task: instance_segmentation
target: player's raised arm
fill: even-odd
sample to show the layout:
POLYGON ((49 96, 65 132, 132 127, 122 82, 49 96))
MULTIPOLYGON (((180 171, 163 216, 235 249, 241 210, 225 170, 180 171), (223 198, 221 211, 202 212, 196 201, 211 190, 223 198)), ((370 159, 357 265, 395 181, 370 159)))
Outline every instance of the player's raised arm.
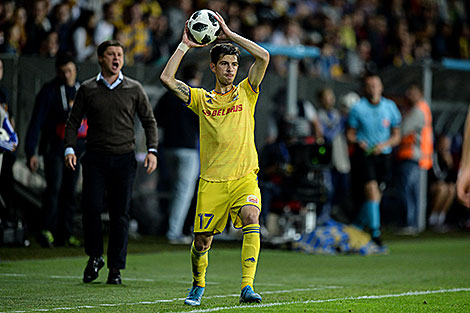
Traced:
POLYGON ((190 48, 199 47, 203 47, 206 45, 200 45, 195 43, 189 39, 187 34, 188 30, 187 23, 186 21, 185 30, 181 42, 176 50, 170 58, 161 74, 160 79, 163 85, 172 92, 183 101, 187 104, 190 95, 189 86, 183 82, 175 78, 176 73, 183 58, 186 53, 190 48))
POLYGON ((221 39, 226 38, 236 43, 249 52, 255 59, 255 61, 250 68, 248 76, 251 86, 256 90, 257 90, 263 79, 267 68, 269 63, 270 57, 269 52, 254 42, 248 39, 243 37, 229 29, 221 15, 216 11, 216 17, 220 25, 222 31, 219 37, 221 39))

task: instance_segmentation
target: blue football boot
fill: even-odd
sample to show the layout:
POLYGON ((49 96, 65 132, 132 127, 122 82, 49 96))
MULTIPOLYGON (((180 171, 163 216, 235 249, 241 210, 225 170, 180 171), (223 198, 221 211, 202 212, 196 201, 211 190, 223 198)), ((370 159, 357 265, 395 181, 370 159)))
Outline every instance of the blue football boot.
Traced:
POLYGON ((184 302, 186 305, 195 306, 199 306, 201 303, 201 299, 204 293, 205 288, 203 287, 197 286, 193 286, 190 291, 184 302))
POLYGON ((247 285, 242 289, 240 297, 240 303, 259 303, 262 301, 262 297, 257 293, 254 292, 251 286, 247 285))

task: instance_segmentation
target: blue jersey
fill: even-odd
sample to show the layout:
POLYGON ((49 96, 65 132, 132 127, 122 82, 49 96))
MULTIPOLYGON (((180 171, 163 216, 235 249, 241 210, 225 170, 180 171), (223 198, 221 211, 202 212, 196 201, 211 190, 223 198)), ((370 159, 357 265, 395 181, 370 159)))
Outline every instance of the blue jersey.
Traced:
MULTIPOLYGON (((390 137, 392 128, 400 127, 401 119, 401 115, 395 103, 391 100, 382 97, 378 104, 374 105, 369 102, 367 98, 363 97, 353 106, 349 114, 348 122, 350 127, 356 129, 357 142, 364 141, 370 149, 380 143, 387 141, 390 137)), ((382 152, 383 154, 387 154, 391 153, 392 149, 391 147, 385 147, 382 152)))

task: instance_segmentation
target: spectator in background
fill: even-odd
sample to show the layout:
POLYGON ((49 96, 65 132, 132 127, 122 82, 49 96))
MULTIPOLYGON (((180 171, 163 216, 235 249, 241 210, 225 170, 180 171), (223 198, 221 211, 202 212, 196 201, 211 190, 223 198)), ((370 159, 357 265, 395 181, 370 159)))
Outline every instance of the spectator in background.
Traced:
POLYGON ((62 52, 70 51, 73 47, 70 45, 69 34, 72 30, 73 22, 71 18, 71 13, 70 6, 64 2, 60 2, 53 7, 51 14, 51 22, 53 31, 57 33, 57 41, 59 44, 59 50, 62 52))
POLYGON ((371 46, 368 40, 365 40, 360 41, 356 50, 351 50, 346 52, 345 63, 345 71, 351 76, 356 77, 360 77, 365 74, 366 71, 377 68, 376 64, 372 61, 371 56, 371 46))
POLYGON ((159 65, 165 62, 170 56, 172 47, 170 47, 170 30, 168 27, 168 16, 162 15, 158 17, 150 16, 147 17, 150 32, 151 40, 151 55, 148 60, 147 63, 159 65))
POLYGON ((41 41, 52 28, 52 26, 47 16, 49 8, 48 7, 48 2, 45 0, 35 0, 33 3, 33 7, 31 13, 28 18, 26 25, 27 37, 27 41, 24 52, 27 54, 38 54, 41 41))
POLYGON ((114 1, 110 1, 112 2, 107 2, 103 4, 102 9, 103 16, 101 20, 97 23, 94 35, 94 41, 95 45, 99 45, 100 43, 104 41, 113 39, 113 36, 115 31, 115 27, 113 23, 115 19, 115 11, 116 5, 114 1))
POLYGON ((55 31, 51 31, 42 39, 40 48, 39 52, 39 56, 46 58, 55 58, 57 54, 59 51, 59 36, 57 32, 55 31))
POLYGON ((451 153, 451 138, 445 134, 437 136, 436 141, 436 148, 433 157, 433 166, 430 172, 430 185, 431 211, 428 222, 431 228, 437 231, 445 231, 446 229, 444 224, 446 219, 447 214, 453 203, 455 198, 455 182, 457 179, 457 172, 455 168, 453 157, 451 153))
POLYGON ((364 195, 364 199, 356 199, 357 204, 363 202, 355 223, 360 228, 367 226, 371 233, 372 239, 377 245, 382 246, 380 223, 380 205, 382 193, 391 173, 391 156, 392 148, 400 143, 400 130, 401 116, 394 102, 382 96, 383 86, 380 77, 374 73, 368 73, 363 80, 365 96, 360 99, 352 108, 349 114, 347 134, 348 141, 355 146, 352 158, 352 181, 357 182, 357 190, 353 191, 355 195, 364 195))
POLYGON ((328 197, 327 202, 323 205, 321 213, 318 218, 318 225, 327 223, 331 217, 331 211, 333 204, 340 203, 341 197, 348 194, 348 174, 351 168, 349 157, 347 143, 345 135, 346 120, 338 109, 335 108, 336 98, 332 89, 328 88, 324 88, 318 92, 317 97, 320 107, 318 111, 318 118, 322 128, 323 137, 326 144, 331 145, 332 151, 332 168, 324 170, 325 181, 328 189, 328 197))
POLYGON ((120 270, 126 267, 129 220, 129 210, 136 171, 134 122, 137 113, 145 132, 148 151, 143 164, 147 169, 147 174, 151 174, 157 166, 156 152, 158 141, 157 128, 150 103, 140 83, 123 75, 121 71, 124 64, 124 48, 119 41, 105 41, 98 46, 97 53, 101 71, 97 76, 89 79, 82 84, 77 92, 72 110, 66 123, 65 138, 65 164, 69 168, 77 172, 77 136, 82 120, 86 115, 89 125, 86 144, 86 152, 81 159, 83 167, 83 182, 82 205, 85 251, 89 258, 83 277, 83 282, 90 283, 98 277, 98 273, 105 263, 103 257, 103 234, 101 222, 101 211, 106 204, 110 219, 110 233, 107 253, 109 270, 107 284, 122 284, 120 270))
POLYGON ((7 24, 10 24, 14 22, 15 5, 15 1, 11 0, 6 0, 1 2, 3 2, 3 9, 0 13, 0 26, 2 27, 7 24))
POLYGON ((0 46, 0 53, 4 53, 19 56, 21 52, 20 49, 20 39, 21 33, 20 28, 18 24, 11 23, 5 27, 4 30, 4 41, 0 46))
MULTIPOLYGON (((192 237, 183 235, 183 227, 188 211, 190 207, 199 173, 199 124, 197 116, 192 112, 186 108, 184 103, 169 90, 160 99, 156 107, 155 115, 159 126, 163 131, 162 149, 165 165, 168 176, 169 189, 171 194, 168 207, 169 216, 168 229, 166 236, 170 244, 190 244, 192 241, 192 237)), ((202 73, 195 64, 189 64, 182 68, 182 80, 190 86, 195 87, 200 87, 202 80, 202 73)))
POLYGON ((325 41, 322 45, 320 55, 316 63, 317 71, 321 78, 330 79, 337 79, 341 77, 343 73, 343 70, 341 66, 340 61, 337 56, 337 52, 333 44, 325 41))
POLYGON ((143 16, 152 16, 156 18, 160 16, 162 13, 162 8, 157 0, 139 0, 138 2, 142 3, 141 4, 141 8, 143 16))
MULTIPOLYGON (((53 80, 46 83, 41 89, 37 97, 25 140, 25 151, 27 158, 27 166, 32 172, 36 172, 39 167, 38 155, 42 155, 44 160, 44 168, 46 184, 46 189, 43 195, 40 227, 39 242, 43 247, 50 247, 64 245, 79 246, 79 240, 73 235, 73 221, 76 203, 76 187, 79 173, 67 169, 63 163, 64 153, 64 131, 65 123, 73 105, 73 100, 79 85, 77 78, 77 68, 72 56, 68 54, 62 54, 57 57, 55 62, 56 76, 53 80)), ((86 131, 86 127, 84 124, 79 136, 77 153, 83 153, 86 131)))
POLYGON ((470 27, 468 23, 469 22, 462 22, 458 27, 456 40, 457 42, 458 57, 464 59, 470 59, 470 27))
POLYGON ((380 68, 384 66, 389 63, 390 44, 388 35, 389 29, 386 18, 382 15, 374 15, 369 17, 368 22, 368 38, 367 38, 371 45, 371 53, 372 59, 380 68))
POLYGON ((16 8, 14 18, 14 23, 18 25, 20 30, 20 36, 19 43, 20 51, 22 51, 22 53, 27 42, 26 24, 27 22, 27 13, 25 8, 21 6, 20 6, 16 8))
POLYGON ((272 27, 271 23, 265 21, 253 27, 251 33, 252 40, 258 43, 265 43, 269 41, 272 34, 272 27))
POLYGON ((94 43, 94 34, 96 23, 96 17, 94 11, 88 10, 82 10, 79 18, 75 22, 70 32, 71 37, 72 41, 73 52, 78 62, 82 62, 86 60, 90 59, 96 54, 94 54, 96 47, 94 43))
POLYGON ((273 129, 274 134, 269 134, 274 138, 280 135, 279 132, 283 130, 290 132, 290 137, 292 137, 296 140, 306 140, 311 143, 317 141, 322 142, 323 138, 322 130, 315 107, 311 101, 299 98, 295 104, 291 106, 287 103, 287 92, 285 88, 280 88, 273 98, 276 107, 273 118, 276 129, 273 129))
MULTIPOLYGON (((302 44, 304 34, 302 29, 298 21, 294 20, 289 20, 284 23, 281 29, 278 29, 273 32, 271 39, 271 43, 275 45, 284 46, 296 46, 302 44)), ((279 75, 283 76, 287 75, 287 56, 277 55, 273 57, 273 64, 276 71, 279 75)))
POLYGON ((424 38, 416 40, 415 44, 413 48, 413 55, 414 59, 417 64, 421 63, 426 60, 430 60, 431 58, 432 50, 430 41, 426 38, 424 38))
POLYGON ((402 138, 397 150, 396 155, 399 162, 399 178, 401 191, 405 200, 406 227, 399 232, 405 235, 415 235, 424 230, 424 227, 420 227, 419 220, 420 214, 426 210, 427 171, 432 167, 433 141, 432 114, 428 104, 423 98, 421 88, 416 84, 411 84, 406 91, 407 106, 403 115, 403 119, 401 129, 402 138))
POLYGON ((122 42, 126 50, 126 65, 132 65, 136 62, 144 62, 148 60, 151 54, 150 44, 150 35, 143 19, 142 4, 138 2, 134 2, 127 7, 124 12, 124 25, 121 30, 123 38, 122 42))
POLYGON ((170 32, 170 36, 168 44, 172 47, 175 47, 179 43, 182 34, 181 27, 186 21, 194 11, 193 0, 178 0, 176 1, 171 1, 164 11, 163 14, 167 16, 168 22, 168 28, 170 32))
POLYGON ((341 20, 341 24, 339 30, 339 39, 342 46, 344 48, 348 51, 352 51, 356 49, 357 45, 356 35, 354 30, 353 23, 353 19, 351 14, 345 14, 341 20))

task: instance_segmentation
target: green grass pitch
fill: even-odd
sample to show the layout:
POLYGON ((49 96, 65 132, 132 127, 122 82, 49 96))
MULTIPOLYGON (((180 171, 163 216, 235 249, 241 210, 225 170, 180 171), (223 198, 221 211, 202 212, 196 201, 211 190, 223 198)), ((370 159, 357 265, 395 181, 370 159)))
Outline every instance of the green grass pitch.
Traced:
POLYGON ((122 272, 123 286, 105 285, 107 270, 103 268, 96 282, 89 284, 82 283, 81 278, 87 259, 81 248, 74 249, 0 248, 0 312, 470 312, 470 236, 465 234, 457 236, 421 236, 416 238, 388 240, 389 254, 372 256, 344 255, 339 256, 309 255, 291 251, 262 249, 254 289, 264 297, 261 305, 242 305, 238 304, 240 278, 240 243, 226 243, 215 240, 209 256, 206 290, 201 307, 188 307, 183 304, 191 279, 189 256, 189 247, 172 247, 154 240, 147 240, 145 244, 133 241, 129 243, 128 268, 122 272))

